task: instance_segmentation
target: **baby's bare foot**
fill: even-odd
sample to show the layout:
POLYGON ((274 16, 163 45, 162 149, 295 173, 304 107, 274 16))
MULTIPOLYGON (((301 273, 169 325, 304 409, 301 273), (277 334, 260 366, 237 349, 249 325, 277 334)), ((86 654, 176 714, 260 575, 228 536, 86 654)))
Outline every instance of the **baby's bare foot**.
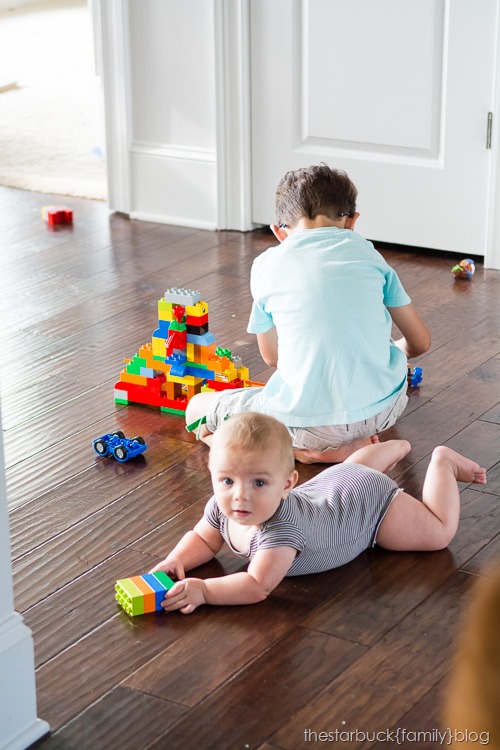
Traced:
POLYGON ((467 458, 445 446, 438 446, 432 454, 439 458, 443 458, 447 460, 452 464, 457 481, 466 482, 471 482, 481 484, 487 484, 486 473, 486 469, 479 466, 479 464, 472 460, 467 458))

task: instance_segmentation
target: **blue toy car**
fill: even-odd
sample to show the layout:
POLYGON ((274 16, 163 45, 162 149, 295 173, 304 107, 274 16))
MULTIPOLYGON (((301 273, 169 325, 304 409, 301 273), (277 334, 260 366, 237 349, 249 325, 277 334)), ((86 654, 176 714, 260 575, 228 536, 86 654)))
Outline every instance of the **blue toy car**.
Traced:
POLYGON ((141 454, 145 451, 147 447, 143 437, 137 436, 128 440, 121 430, 105 435, 92 441, 93 448, 98 455, 103 456, 112 455, 118 462, 124 462, 141 454))

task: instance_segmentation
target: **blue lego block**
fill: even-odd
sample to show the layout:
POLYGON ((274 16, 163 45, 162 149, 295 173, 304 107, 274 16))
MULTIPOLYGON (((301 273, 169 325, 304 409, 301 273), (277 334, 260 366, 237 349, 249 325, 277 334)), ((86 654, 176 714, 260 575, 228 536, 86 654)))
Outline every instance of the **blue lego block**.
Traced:
POLYGON ((196 344, 202 346, 208 346, 216 342, 214 335, 209 331, 207 333, 202 335, 198 335, 187 333, 187 342, 189 343, 196 344))
POLYGON ((159 610, 161 609, 161 603, 165 597, 165 594, 168 589, 152 574, 147 573, 141 576, 150 587, 154 590, 156 597, 156 609, 159 610))
POLYGON ((163 338, 167 339, 169 335, 170 323, 171 322, 167 321, 159 320, 158 322, 159 326, 152 335, 157 338, 163 338))

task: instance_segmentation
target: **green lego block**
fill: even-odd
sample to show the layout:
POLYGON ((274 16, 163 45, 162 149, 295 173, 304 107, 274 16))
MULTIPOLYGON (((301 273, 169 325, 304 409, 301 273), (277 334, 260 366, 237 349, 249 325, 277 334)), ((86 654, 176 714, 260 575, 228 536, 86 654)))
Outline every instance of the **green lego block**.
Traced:
POLYGON ((120 605, 128 614, 132 616, 144 614, 144 595, 137 586, 130 581, 130 579, 119 579, 115 585, 115 598, 120 605))
POLYGON ((167 590, 173 587, 175 582, 163 571, 158 571, 152 574, 167 590))
POLYGON ((161 412, 169 413, 175 415, 184 416, 185 414, 185 410, 178 410, 166 407, 160 407, 161 412))
POLYGON ((125 369, 127 373, 132 374, 141 375, 140 369, 147 366, 146 358, 135 355, 129 363, 127 364, 125 369))

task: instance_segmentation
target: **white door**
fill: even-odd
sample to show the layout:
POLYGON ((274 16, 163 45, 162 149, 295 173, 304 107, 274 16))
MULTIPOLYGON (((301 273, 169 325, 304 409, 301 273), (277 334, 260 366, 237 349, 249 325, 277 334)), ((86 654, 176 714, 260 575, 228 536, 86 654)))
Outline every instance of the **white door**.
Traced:
POLYGON ((360 217, 356 229, 370 239, 450 251, 462 255, 486 253, 491 161, 491 151, 487 147, 488 114, 493 108, 498 0, 418 0, 251 0, 253 220, 258 223, 274 222, 274 193, 277 182, 286 171, 322 161, 346 171, 357 186, 360 217))

